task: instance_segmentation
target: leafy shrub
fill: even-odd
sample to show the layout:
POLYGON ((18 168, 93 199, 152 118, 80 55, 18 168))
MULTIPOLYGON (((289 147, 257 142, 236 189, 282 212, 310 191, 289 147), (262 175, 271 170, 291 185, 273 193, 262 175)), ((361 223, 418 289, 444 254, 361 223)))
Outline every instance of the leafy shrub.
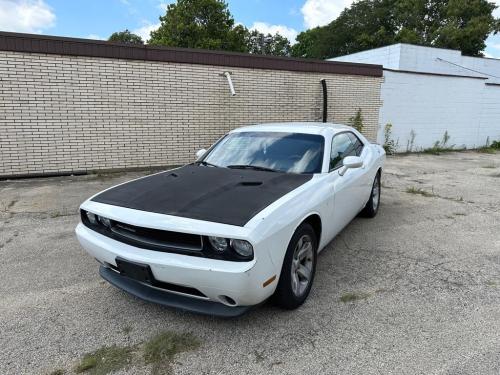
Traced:
POLYGON ((386 152, 388 155, 392 155, 396 152, 398 145, 398 143, 392 139, 392 129, 393 125, 391 123, 387 123, 384 128, 384 142, 383 147, 386 152))
POLYGON ((410 133, 410 138, 407 142, 407 145, 406 152, 409 153, 413 151, 414 143, 416 136, 416 132, 412 129, 410 133))
POLYGON ((423 152, 426 153, 435 155, 439 155, 442 153, 446 152, 457 151, 457 149, 453 148, 456 146, 454 145, 448 145, 448 143, 451 137, 447 131, 444 132, 442 140, 438 141, 437 140, 431 148, 424 149, 423 152))
POLYGON ((355 116, 351 117, 349 120, 349 125, 354 128, 360 132, 362 132, 364 127, 364 119, 362 115, 362 110, 360 109, 358 109, 355 116))
POLYGON ((490 139, 488 136, 485 145, 477 149, 478 152, 492 154, 496 154, 497 151, 500 150, 500 141, 493 141, 490 145, 490 139))

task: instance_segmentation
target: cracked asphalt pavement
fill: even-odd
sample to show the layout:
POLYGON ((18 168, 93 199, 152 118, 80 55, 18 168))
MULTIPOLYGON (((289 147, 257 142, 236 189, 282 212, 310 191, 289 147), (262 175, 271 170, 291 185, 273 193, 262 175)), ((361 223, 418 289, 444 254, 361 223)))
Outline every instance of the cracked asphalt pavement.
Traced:
MULTIPOLYGON (((494 155, 464 152, 434 156, 421 154, 388 158, 383 175, 382 200, 379 215, 374 219, 356 219, 320 254, 315 282, 308 301, 297 311, 283 311, 268 303, 237 319, 225 320, 171 310, 132 297, 101 280, 96 262, 81 249, 74 235, 74 228, 79 220, 77 209, 81 202, 98 191, 142 174, 138 172, 123 174, 0 181, 0 374, 49 374, 57 369, 72 373, 77 362, 84 354, 105 346, 138 344, 160 332, 193 333, 201 343, 199 349, 177 355, 171 369, 176 374, 305 374, 500 374, 500 152, 494 155)), ((130 365, 119 374, 149 374, 152 368, 139 361, 130 365)))

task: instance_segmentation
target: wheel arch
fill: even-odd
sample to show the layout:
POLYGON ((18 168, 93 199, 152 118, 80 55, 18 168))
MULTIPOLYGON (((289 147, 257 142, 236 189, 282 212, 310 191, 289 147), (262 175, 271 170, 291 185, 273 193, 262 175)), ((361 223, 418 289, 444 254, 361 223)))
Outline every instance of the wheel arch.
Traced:
POLYGON ((317 238, 317 243, 318 249, 321 242, 322 229, 322 221, 320 215, 317 213, 311 213, 302 220, 295 230, 297 230, 298 227, 304 223, 307 223, 312 226, 317 238))
POLYGON ((311 271, 309 284, 305 292, 299 296, 295 295, 291 290, 291 275, 294 273, 292 263, 293 265, 294 252, 295 246, 289 247, 292 242, 300 227, 306 223, 311 226, 317 238, 318 248, 321 240, 322 226, 321 216, 315 212, 311 212, 302 219, 295 228, 287 248, 287 250, 279 271, 279 277, 273 297, 276 303, 280 306, 286 309, 294 309, 301 305, 306 299, 312 286, 318 253, 314 252, 313 268, 311 271), (285 265, 288 267, 284 270, 287 272, 283 272, 285 265))

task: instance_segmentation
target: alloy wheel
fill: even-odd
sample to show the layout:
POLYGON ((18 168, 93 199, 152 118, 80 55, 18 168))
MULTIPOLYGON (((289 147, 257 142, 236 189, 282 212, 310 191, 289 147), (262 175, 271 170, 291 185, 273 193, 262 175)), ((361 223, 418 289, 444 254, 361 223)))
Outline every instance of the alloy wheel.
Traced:
POLYGON ((312 240, 309 235, 303 235, 297 243, 295 248, 292 261, 291 274, 292 292, 298 297, 302 296, 307 289, 311 281, 313 266, 313 245, 312 240))
POLYGON ((380 186, 379 177, 377 176, 374 182, 374 183, 372 191, 372 198, 373 210, 376 211, 377 211, 379 205, 380 199, 380 186))

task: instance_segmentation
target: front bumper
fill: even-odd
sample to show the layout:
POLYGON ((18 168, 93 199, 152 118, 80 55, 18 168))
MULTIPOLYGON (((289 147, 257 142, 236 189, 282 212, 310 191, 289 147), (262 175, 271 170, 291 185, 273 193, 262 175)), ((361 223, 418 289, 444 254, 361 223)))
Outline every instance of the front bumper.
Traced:
POLYGON ((86 227, 80 223, 76 229, 77 238, 84 249, 104 266, 100 272, 103 277, 114 285, 140 298, 164 305, 201 313, 224 316, 234 316, 241 315, 251 306, 259 304, 269 297, 274 292, 277 280, 264 287, 263 283, 270 278, 275 275, 275 270, 269 255, 266 251, 259 252, 256 247, 255 259, 249 262, 234 262, 140 249, 112 239, 102 235, 86 227), (116 268, 116 257, 135 262, 149 265, 155 279, 162 282, 193 288, 201 292, 205 297, 167 291, 152 287, 127 278, 108 268, 116 268), (235 309, 231 313, 228 309, 235 309))
POLYGON ((109 268, 107 268, 101 265, 99 269, 100 275, 111 284, 135 296, 144 300, 165 306, 179 309, 191 312, 229 318, 239 316, 251 309, 251 306, 238 306, 230 307, 221 303, 198 299, 185 296, 180 294, 176 294, 154 288, 123 276, 109 268))

